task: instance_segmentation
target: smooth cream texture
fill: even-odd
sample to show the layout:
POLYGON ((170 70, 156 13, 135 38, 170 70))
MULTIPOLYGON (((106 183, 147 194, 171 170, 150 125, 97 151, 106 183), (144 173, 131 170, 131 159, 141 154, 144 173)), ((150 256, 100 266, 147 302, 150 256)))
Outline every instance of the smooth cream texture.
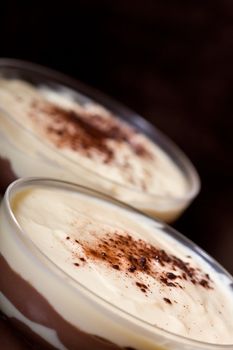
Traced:
MULTIPOLYGON (((163 226, 150 219, 115 206, 98 199, 94 199, 88 196, 67 191, 41 188, 38 187, 19 193, 12 203, 14 213, 21 227, 40 250, 73 279, 77 281, 107 301, 136 317, 150 324, 189 338, 212 343, 227 344, 233 344, 233 297, 229 287, 230 279, 215 272, 199 257, 170 237, 163 232, 163 226), (79 247, 72 244, 72 240, 77 239, 93 242, 107 232, 114 232, 115 228, 123 234, 127 231, 135 239, 141 238, 156 246, 186 261, 190 261, 193 267, 199 267, 209 274, 213 282, 213 290, 207 290, 199 285, 193 285, 188 281, 180 280, 183 289, 166 287, 155 279, 151 278, 150 283, 152 292, 146 296, 136 288, 134 279, 101 263, 89 259, 79 247), (88 262, 77 268, 74 264, 74 252, 85 258, 88 262), (175 302, 171 306, 163 301, 164 296, 175 302), (71 240, 65 240, 68 235, 71 240)), ((157 269, 163 269, 158 264, 157 269)), ((144 276, 140 276, 143 282, 144 276)), ((49 286, 49 280, 45 283, 49 286)))
MULTIPOLYGON (((6 80, 2 78, 0 81, 0 107, 2 106, 5 111, 20 124, 40 138, 45 145, 55 147, 58 152, 72 161, 71 167, 78 179, 79 171, 74 169, 76 163, 110 180, 133 189, 160 196, 171 197, 183 197, 188 190, 188 186, 184 177, 179 169, 169 158, 164 151, 140 133, 135 138, 135 142, 142 142, 150 152, 154 155, 154 159, 148 159, 141 157, 134 153, 129 145, 125 142, 120 142, 116 140, 109 140, 108 143, 115 152, 115 161, 108 164, 104 162, 101 154, 93 151, 93 157, 89 158, 79 152, 67 147, 59 148, 51 141, 44 132, 43 126, 46 122, 47 117, 45 112, 41 112, 35 111, 40 115, 36 123, 30 116, 35 112, 32 106, 34 101, 38 101, 43 104, 49 102, 68 110, 72 110, 78 112, 87 111, 93 113, 100 113, 106 120, 114 118, 107 110, 98 105, 91 103, 87 103, 82 106, 75 102, 68 90, 63 90, 56 92, 44 87, 38 89, 27 83, 19 80, 6 80), (129 170, 127 170, 124 164, 127 164, 129 170)), ((19 136, 13 134, 11 142, 20 148, 22 147, 27 153, 41 154, 41 166, 43 166, 43 155, 53 160, 54 156, 50 150, 44 151, 44 147, 38 148, 36 141, 30 143, 30 147, 24 147, 24 140, 23 142, 19 136)))

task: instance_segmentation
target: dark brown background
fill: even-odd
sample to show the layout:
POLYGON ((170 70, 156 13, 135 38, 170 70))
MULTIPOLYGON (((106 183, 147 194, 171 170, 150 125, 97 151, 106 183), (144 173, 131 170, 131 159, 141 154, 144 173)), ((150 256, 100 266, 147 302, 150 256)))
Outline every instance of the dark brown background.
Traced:
POLYGON ((0 55, 30 60, 60 70, 100 89, 125 103, 150 120, 173 139, 187 154, 196 166, 202 179, 202 191, 197 199, 175 226, 185 234, 195 240, 224 264, 233 274, 233 187, 232 136, 233 124, 232 107, 233 86, 233 0, 193 0, 189 1, 169 0, 110 0, 99 0, 30 2, 26 5, 19 1, 1 1, 0 24, 0 55))

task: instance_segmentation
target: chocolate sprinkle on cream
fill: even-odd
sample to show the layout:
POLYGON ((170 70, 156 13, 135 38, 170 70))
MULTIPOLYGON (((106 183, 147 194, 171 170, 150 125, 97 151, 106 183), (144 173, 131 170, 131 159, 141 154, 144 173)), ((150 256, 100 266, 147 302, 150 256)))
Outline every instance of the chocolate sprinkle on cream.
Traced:
MULTIPOLYGON (((192 267, 190 262, 183 261, 175 256, 168 253, 164 250, 158 248, 140 239, 134 239, 129 233, 123 234, 116 231, 115 232, 106 234, 93 243, 74 240, 74 243, 81 245, 87 259, 99 261, 120 272, 121 273, 128 273, 136 279, 136 286, 144 293, 149 292, 150 286, 138 281, 138 274, 139 272, 151 277, 161 283, 162 286, 166 286, 172 288, 184 288, 179 284, 179 280, 183 280, 188 281, 194 285, 198 285, 206 289, 213 289, 211 281, 207 275, 201 272, 200 269, 192 267), (169 270, 171 272, 166 272, 166 271, 156 268, 157 264, 169 270)), ((77 254, 73 257, 85 263, 84 257, 78 257, 77 254)))
POLYGON ((167 298, 163 298, 166 303, 171 304, 172 304, 171 300, 167 298))
POLYGON ((135 154, 140 157, 149 158, 153 158, 153 155, 146 148, 143 144, 135 141, 136 130, 115 118, 106 118, 99 114, 83 109, 81 113, 73 110, 68 110, 46 101, 34 100, 31 107, 32 107, 31 118, 38 122, 55 145, 60 148, 70 148, 90 158, 95 157, 95 151, 102 154, 104 163, 108 163, 114 160, 115 156, 114 150, 107 141, 114 140, 127 143, 135 154), (40 124, 40 114, 46 114, 47 118, 40 124))

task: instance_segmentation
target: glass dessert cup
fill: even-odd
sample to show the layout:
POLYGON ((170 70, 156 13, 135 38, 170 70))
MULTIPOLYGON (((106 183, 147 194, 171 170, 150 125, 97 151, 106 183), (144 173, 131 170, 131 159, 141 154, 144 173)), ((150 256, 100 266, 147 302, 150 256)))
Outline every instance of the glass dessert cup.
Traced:
MULTIPOLYGON (((59 189, 88 195, 94 198, 100 198, 119 207, 134 213, 139 213, 134 209, 114 199, 103 194, 87 188, 69 183, 46 179, 33 179, 21 179, 14 182, 8 189, 1 204, 0 221, 0 309, 12 323, 21 329, 30 340, 34 339, 41 348, 43 344, 49 344, 58 349, 81 350, 90 349, 103 349, 169 350, 217 350, 232 349, 233 345, 218 345, 196 341, 172 333, 150 324, 113 305, 82 284, 73 279, 41 251, 22 230, 12 210, 12 198, 21 191, 35 187, 59 189)), ((216 272, 225 275, 231 282, 230 287, 233 291, 233 279, 223 268, 196 245, 168 226, 154 219, 155 224, 162 228, 170 236, 176 239, 179 243, 192 249, 194 253, 210 265, 216 272)))
POLYGON ((3 315, 2 316, 0 311, 0 329, 1 349, 4 350, 29 350, 31 349, 31 345, 27 342, 20 333, 15 331, 17 330, 9 324, 3 315))
POLYGON ((42 138, 29 130, 14 118, 8 110, 6 105, 0 105, 0 190, 3 194, 7 186, 15 179, 22 177, 39 176, 59 179, 69 181, 95 189, 126 203, 148 214, 168 222, 174 221, 187 207, 199 192, 200 184, 198 174, 186 156, 165 136, 152 125, 135 113, 118 103, 98 92, 61 74, 33 64, 15 60, 4 59, 0 61, 0 78, 13 79, 19 79, 28 82, 34 86, 46 86, 55 91, 65 88, 80 105, 94 102, 102 106, 146 136, 161 149, 165 152, 168 157, 178 168, 182 175, 187 186, 187 190, 182 196, 174 196, 167 194, 162 195, 152 194, 135 187, 132 187, 110 179, 101 173, 101 175, 95 171, 95 166, 91 169, 67 157, 55 148, 45 143, 42 138))

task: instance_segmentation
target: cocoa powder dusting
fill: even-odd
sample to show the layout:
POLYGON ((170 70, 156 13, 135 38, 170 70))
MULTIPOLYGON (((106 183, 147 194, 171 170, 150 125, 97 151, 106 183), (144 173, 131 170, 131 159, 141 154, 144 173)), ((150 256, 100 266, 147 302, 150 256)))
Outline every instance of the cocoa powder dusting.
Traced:
POLYGON ((169 271, 166 275, 168 279, 169 279, 173 280, 177 278, 178 277, 174 274, 170 272, 169 271))
POLYGON ((168 298, 163 298, 166 303, 171 304, 172 304, 171 300, 168 298))
MULTIPOLYGON (((202 287, 206 289, 213 289, 212 282, 209 276, 201 271, 199 268, 192 267, 190 262, 183 261, 175 256, 167 253, 167 252, 152 245, 140 239, 135 239, 130 235, 116 231, 112 233, 106 234, 93 243, 85 242, 74 240, 75 243, 81 245, 87 259, 96 260, 105 264, 111 268, 119 271, 119 272, 128 274, 131 278, 135 278, 135 284, 143 293, 147 293, 150 289, 150 285, 147 285, 138 281, 140 276, 139 272, 151 277, 161 283, 162 286, 166 286, 170 288, 185 288, 178 282, 182 280, 202 287)), ((86 260, 75 255, 75 258, 84 261, 86 260)))
POLYGON ((136 286, 140 288, 140 290, 144 293, 146 293, 147 289, 148 291, 148 286, 143 283, 137 282, 136 281, 136 286))
POLYGON ((134 153, 140 157, 149 158, 154 158, 150 151, 146 148, 144 144, 135 141, 136 130, 113 117, 107 118, 106 117, 88 110, 84 108, 79 112, 72 110, 68 110, 53 104, 47 101, 34 100, 31 106, 31 111, 30 115, 37 123, 56 146, 60 148, 70 148, 90 158, 95 157, 96 150, 101 155, 103 162, 108 163, 114 160, 115 156, 115 150, 109 144, 108 140, 115 140, 119 142, 124 142, 128 144, 134 153))

